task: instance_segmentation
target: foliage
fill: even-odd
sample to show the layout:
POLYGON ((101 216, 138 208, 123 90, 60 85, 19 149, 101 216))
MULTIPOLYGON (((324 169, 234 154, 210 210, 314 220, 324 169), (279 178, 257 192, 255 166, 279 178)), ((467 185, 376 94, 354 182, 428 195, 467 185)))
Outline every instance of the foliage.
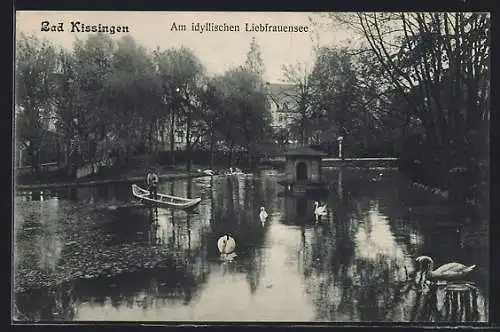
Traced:
POLYGON ((256 41, 254 36, 250 43, 250 48, 247 54, 245 62, 244 68, 262 78, 265 72, 264 62, 262 58, 262 54, 261 53, 259 44, 256 41))
MULTIPOLYGON (((201 61, 191 50, 183 47, 149 52, 128 35, 116 41, 106 34, 92 34, 85 40, 76 40, 72 50, 56 51, 55 47, 34 37, 21 36, 18 40, 16 70, 16 107, 18 140, 32 146, 32 150, 36 151, 50 123, 54 123, 58 134, 64 144, 68 169, 71 175, 77 167, 84 164, 105 161, 113 156, 120 163, 128 164, 131 156, 136 153, 153 153, 166 148, 166 134, 170 133, 170 150, 174 156, 176 133, 182 133, 187 155, 187 168, 191 167, 191 152, 193 148, 210 146, 212 150, 221 138, 227 146, 242 147, 250 151, 254 144, 269 136, 267 106, 262 77, 263 64, 258 45, 254 40, 251 44, 246 65, 218 77, 208 77, 201 61)), ((38 165, 38 160, 33 159, 33 165, 38 165)))
POLYGON ((152 150, 156 141, 152 138, 158 130, 158 119, 162 119, 163 111, 162 92, 159 78, 156 72, 155 64, 150 54, 130 37, 124 37, 118 41, 116 50, 113 55, 112 66, 113 70, 108 82, 109 104, 112 108, 112 131, 120 143, 122 149, 128 147, 137 148, 141 145, 148 145, 152 150))
MULTIPOLYGON (((452 187, 457 183, 456 178, 449 173, 458 168, 466 169, 464 177, 475 177, 477 182, 480 174, 488 171, 483 167, 482 171, 473 170, 468 161, 483 164, 487 157, 487 144, 490 101, 489 93, 490 79, 489 69, 490 57, 490 18, 488 14, 473 13, 343 13, 327 14, 329 20, 335 25, 349 28, 355 35, 362 37, 362 41, 349 50, 372 59, 362 72, 377 74, 364 76, 370 80, 363 90, 371 85, 378 95, 378 102, 392 122, 387 123, 387 128, 393 128, 400 120, 404 125, 399 137, 407 137, 420 132, 422 145, 420 156, 402 158, 408 160, 418 160, 420 165, 412 167, 422 168, 421 174, 441 174, 434 180, 422 175, 421 181, 452 187), (473 141, 477 149, 471 149, 473 141)), ((402 153, 413 152, 403 148, 402 153)))
POLYGON ((16 105, 15 119, 16 123, 16 134, 18 141, 27 147, 31 160, 32 166, 37 174, 39 173, 38 159, 39 161, 38 153, 48 127, 50 121, 53 117, 53 105, 54 101, 53 97, 55 90, 55 80, 53 74, 56 68, 56 60, 57 56, 55 48, 45 40, 42 40, 33 35, 29 36, 23 34, 17 39, 16 50, 16 57, 15 61, 16 69, 15 81, 16 91, 15 101, 16 105))
POLYGON ((269 122, 270 116, 267 103, 267 96, 261 80, 257 74, 248 71, 241 67, 228 71, 221 79, 218 88, 221 92, 221 105, 220 110, 224 115, 219 124, 220 128, 226 128, 225 137, 231 147, 241 146, 245 148, 251 156, 253 150, 259 142, 266 137, 266 127, 269 127, 269 122))

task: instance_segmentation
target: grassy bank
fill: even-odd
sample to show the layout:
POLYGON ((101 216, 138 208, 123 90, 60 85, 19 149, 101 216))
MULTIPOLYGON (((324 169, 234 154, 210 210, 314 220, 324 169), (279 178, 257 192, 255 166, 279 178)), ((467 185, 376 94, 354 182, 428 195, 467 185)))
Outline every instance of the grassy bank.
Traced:
POLYGON ((160 180, 167 180, 182 179, 192 177, 206 176, 197 170, 201 167, 194 166, 192 171, 187 172, 184 166, 165 166, 153 165, 146 167, 142 166, 124 167, 120 168, 116 167, 104 168, 97 174, 90 175, 79 179, 71 179, 60 171, 43 173, 40 179, 36 180, 32 175, 24 176, 20 176, 16 178, 16 189, 22 190, 69 187, 86 186, 124 182, 144 182, 149 168, 153 167, 157 170, 160 180))

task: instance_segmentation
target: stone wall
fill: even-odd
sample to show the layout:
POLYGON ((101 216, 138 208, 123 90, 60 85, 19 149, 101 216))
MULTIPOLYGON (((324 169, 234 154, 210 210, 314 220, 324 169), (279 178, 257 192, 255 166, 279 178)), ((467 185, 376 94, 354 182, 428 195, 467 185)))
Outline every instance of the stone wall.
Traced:
POLYGON ((321 179, 321 171, 320 164, 319 160, 312 160, 311 163, 310 171, 310 175, 308 177, 310 180, 315 181, 320 181, 321 179))
MULTIPOLYGON (((367 168, 378 167, 397 168, 399 165, 399 158, 347 158, 343 159, 333 158, 323 158, 322 161, 322 167, 338 167, 367 168)), ((275 160, 273 166, 276 167, 283 167, 287 175, 293 175, 295 178, 296 166, 295 162, 292 166, 283 160, 275 160)))
POLYGON ((322 161, 322 167, 336 167, 359 168, 375 168, 379 167, 388 168, 397 168, 399 164, 399 158, 347 158, 343 159, 333 158, 324 158, 322 161))
POLYGON ((78 168, 76 174, 76 178, 79 179, 90 175, 97 174, 100 170, 102 167, 106 167, 113 166, 116 160, 112 159, 108 159, 103 161, 91 164, 87 164, 78 168))

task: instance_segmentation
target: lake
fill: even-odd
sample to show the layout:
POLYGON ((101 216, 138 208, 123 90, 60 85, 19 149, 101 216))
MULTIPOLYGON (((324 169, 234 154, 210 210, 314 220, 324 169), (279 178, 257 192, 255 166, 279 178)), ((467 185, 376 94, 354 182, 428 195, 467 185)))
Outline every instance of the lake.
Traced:
POLYGON ((488 215, 462 207, 450 206, 442 197, 414 186, 395 170, 324 169, 324 177, 336 184, 328 197, 286 196, 278 182, 278 171, 263 171, 257 174, 207 177, 161 183, 157 191, 181 196, 202 197, 202 203, 192 212, 176 210, 129 207, 114 209, 108 208, 134 201, 129 184, 120 184, 44 191, 42 197, 34 197, 27 193, 18 193, 16 199, 14 229, 14 270, 24 279, 39 277, 42 282, 38 286, 26 282, 14 295, 18 321, 277 321, 300 322, 444 322, 465 321, 484 322, 488 320, 488 215), (437 266, 453 261, 477 266, 471 277, 471 286, 461 284, 454 287, 440 286, 436 289, 424 291, 412 287, 406 276, 417 268, 415 260, 420 255, 430 255, 437 266), (235 238, 237 256, 231 261, 221 260, 216 240, 225 233, 235 238), (316 223, 313 203, 317 199, 327 205, 329 214, 316 223), (258 217, 261 205, 270 214, 263 224, 258 217), (120 273, 101 273, 118 266, 120 273))

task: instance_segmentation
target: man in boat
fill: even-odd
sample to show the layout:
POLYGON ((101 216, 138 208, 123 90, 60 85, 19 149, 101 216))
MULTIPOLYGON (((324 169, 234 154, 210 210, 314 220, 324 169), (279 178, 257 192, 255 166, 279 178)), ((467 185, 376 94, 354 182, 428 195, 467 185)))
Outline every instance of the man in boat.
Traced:
POLYGON ((157 185, 159 181, 159 178, 155 171, 151 171, 147 174, 147 178, 148 190, 150 193, 150 198, 157 199, 157 185))

